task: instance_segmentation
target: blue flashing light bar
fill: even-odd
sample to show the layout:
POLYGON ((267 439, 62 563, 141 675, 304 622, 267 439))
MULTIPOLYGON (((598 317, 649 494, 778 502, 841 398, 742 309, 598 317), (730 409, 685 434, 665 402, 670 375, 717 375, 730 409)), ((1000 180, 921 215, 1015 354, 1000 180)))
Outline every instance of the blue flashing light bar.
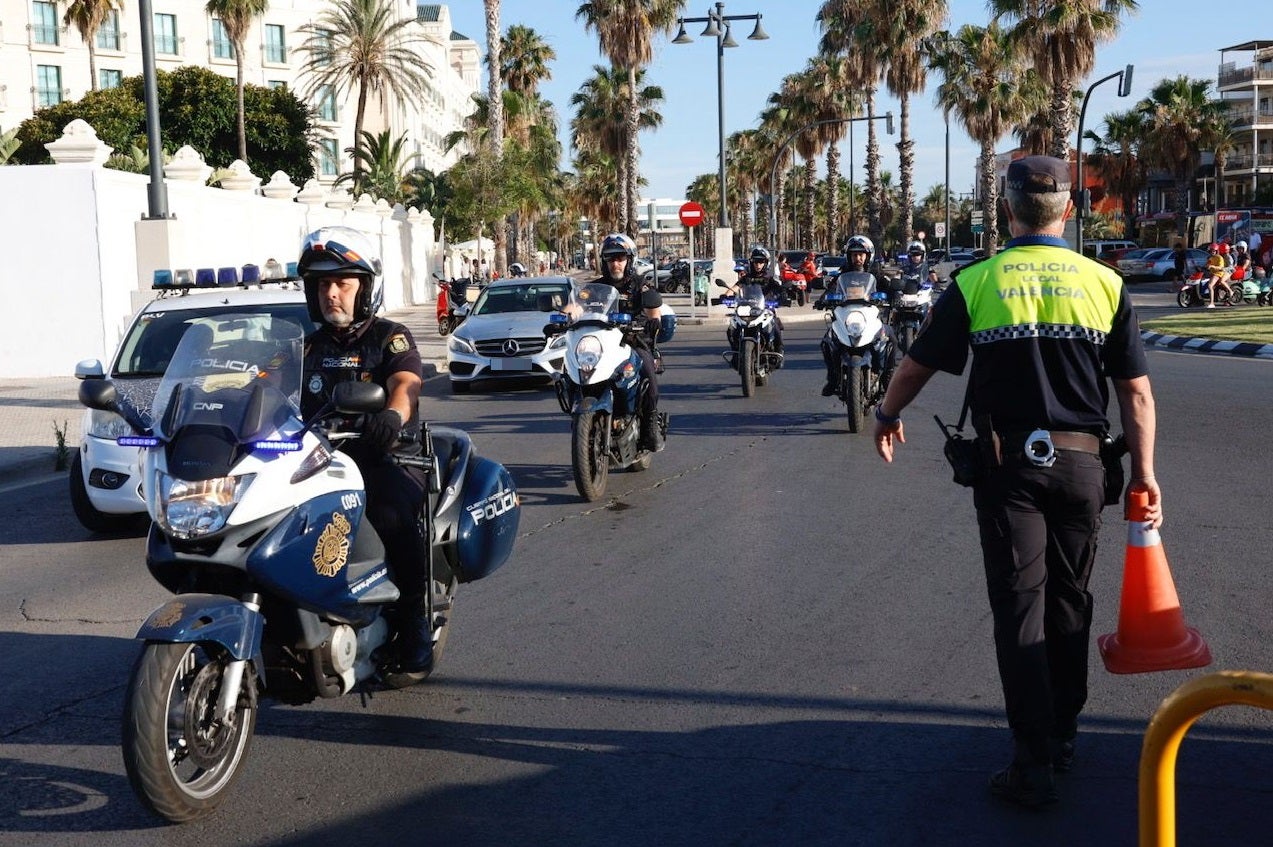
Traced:
POLYGON ((239 275, 238 268, 232 266, 227 267, 221 267, 217 269, 217 285, 221 287, 233 287, 239 285, 239 275))
POLYGON ((274 440, 264 440, 252 442, 251 446, 254 451, 281 453, 297 451, 301 449, 302 445, 300 441, 276 439, 274 440))
POLYGON ((120 436, 116 438, 116 442, 119 446, 126 447, 133 447, 150 448, 159 446, 161 442, 159 438, 155 436, 137 436, 120 436))
POLYGON ((213 268, 198 268, 195 273, 195 286, 200 288, 217 286, 215 271, 213 268))

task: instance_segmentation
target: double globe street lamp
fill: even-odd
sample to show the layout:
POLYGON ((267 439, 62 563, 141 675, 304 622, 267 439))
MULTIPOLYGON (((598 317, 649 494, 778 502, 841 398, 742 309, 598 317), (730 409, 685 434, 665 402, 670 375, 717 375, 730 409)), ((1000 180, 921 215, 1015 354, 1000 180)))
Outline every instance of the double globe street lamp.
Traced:
POLYGON ((727 212, 725 128, 724 108, 723 67, 724 49, 739 46, 731 34, 731 22, 739 20, 755 20, 755 26, 748 40, 766 40, 770 38, 761 26, 762 14, 724 15, 724 2, 715 2, 715 10, 709 10, 705 17, 686 17, 678 18, 679 31, 672 44, 688 44, 695 40, 686 33, 685 24, 702 23, 708 24, 700 35, 704 37, 715 37, 717 45, 719 167, 718 174, 719 190, 719 227, 725 229, 730 226, 727 212))

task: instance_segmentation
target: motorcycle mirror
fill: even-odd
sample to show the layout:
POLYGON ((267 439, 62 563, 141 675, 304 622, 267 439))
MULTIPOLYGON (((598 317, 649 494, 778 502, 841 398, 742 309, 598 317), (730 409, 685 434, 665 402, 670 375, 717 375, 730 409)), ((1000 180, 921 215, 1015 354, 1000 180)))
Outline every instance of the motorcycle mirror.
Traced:
POLYGON ((89 379, 81 382, 78 391, 79 402, 87 408, 100 411, 116 411, 118 392, 113 382, 107 379, 89 379))
POLYGON ((332 402, 338 412, 345 413, 372 413, 380 411, 384 408, 386 396, 384 388, 375 383, 356 381, 338 383, 333 389, 332 402))

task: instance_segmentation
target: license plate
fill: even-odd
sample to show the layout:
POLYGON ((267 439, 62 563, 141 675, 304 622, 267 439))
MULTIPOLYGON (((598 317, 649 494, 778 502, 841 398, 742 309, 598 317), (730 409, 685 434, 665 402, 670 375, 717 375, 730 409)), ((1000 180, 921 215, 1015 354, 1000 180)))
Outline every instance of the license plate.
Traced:
POLYGON ((531 363, 528 359, 511 357, 500 359, 493 359, 491 366, 492 370, 507 371, 527 371, 531 370, 531 363))

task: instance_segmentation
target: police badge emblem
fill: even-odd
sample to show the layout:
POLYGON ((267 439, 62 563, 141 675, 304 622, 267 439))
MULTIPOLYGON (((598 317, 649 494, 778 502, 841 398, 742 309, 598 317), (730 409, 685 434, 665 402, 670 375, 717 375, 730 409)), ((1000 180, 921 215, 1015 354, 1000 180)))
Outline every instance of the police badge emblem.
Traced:
POLYGON ((409 344, 404 334, 398 333, 390 338, 387 347, 390 353, 395 354, 403 353, 409 349, 409 344))
POLYGON ((350 545, 348 536, 352 526, 341 512, 333 512, 332 521, 323 530, 318 539, 312 559, 316 572, 321 576, 333 577, 345 566, 350 545))
POLYGON ((311 378, 308 384, 308 389, 310 393, 315 394, 321 393, 323 386, 323 379, 321 375, 315 374, 311 378))

